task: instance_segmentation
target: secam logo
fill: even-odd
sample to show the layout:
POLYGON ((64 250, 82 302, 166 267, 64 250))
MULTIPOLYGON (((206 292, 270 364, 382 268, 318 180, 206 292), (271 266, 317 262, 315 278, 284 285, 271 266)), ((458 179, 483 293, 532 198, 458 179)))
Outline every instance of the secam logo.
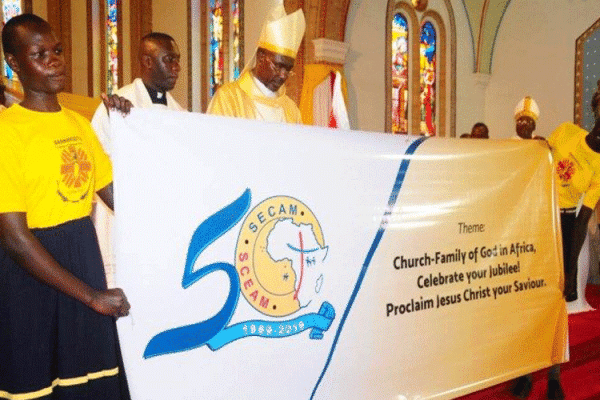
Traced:
POLYGON ((271 317, 286 317, 306 307, 319 297, 324 280, 323 265, 328 251, 320 224, 312 211, 302 201, 286 196, 275 196, 262 201, 249 212, 244 221, 238 237, 235 253, 235 266, 225 262, 217 262, 195 269, 195 263, 199 255, 210 245, 240 222, 250 208, 251 194, 248 188, 240 197, 202 222, 192 236, 187 254, 182 283, 183 289, 189 288, 198 281, 213 272, 222 271, 227 274, 230 284, 228 296, 220 311, 207 320, 163 331, 154 336, 147 345, 143 357, 147 358, 191 350, 205 345, 214 351, 234 341, 252 336, 267 338, 278 338, 296 335, 309 329, 309 339, 321 340, 335 318, 335 309, 327 301, 323 301, 317 313, 307 313, 285 321, 250 320, 227 326, 237 307, 240 292, 258 312, 271 317))
POLYGON ((323 269, 328 250, 320 224, 314 214, 305 204, 294 198, 286 196, 277 196, 265 200, 252 209, 244 221, 238 238, 236 250, 236 268, 241 281, 241 292, 250 305, 263 314, 274 317, 281 317, 290 315, 307 306, 320 294, 324 279, 323 269))

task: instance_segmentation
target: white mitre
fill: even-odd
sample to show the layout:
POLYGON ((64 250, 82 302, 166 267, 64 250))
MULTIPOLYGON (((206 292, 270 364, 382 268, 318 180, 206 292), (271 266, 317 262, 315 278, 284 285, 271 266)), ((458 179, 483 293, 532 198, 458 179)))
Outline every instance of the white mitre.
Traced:
POLYGON ((301 8, 290 14, 286 14, 283 3, 274 7, 270 12, 262 28, 258 43, 258 47, 263 48, 272 52, 293 58, 296 58, 298 50, 303 38, 306 26, 305 17, 301 8))
POLYGON ((515 109, 515 117, 514 115, 515 120, 522 116, 526 116, 531 117, 535 122, 539 118, 540 111, 536 101, 529 96, 524 97, 517 105, 515 109))
MULTIPOLYGON (((290 14, 287 15, 282 1, 281 3, 270 10, 264 23, 261 32, 258 42, 258 46, 270 51, 290 57, 295 59, 304 35, 306 24, 303 12, 301 8, 290 14)), ((255 67, 256 63, 256 50, 253 56, 245 66, 242 72, 243 73, 255 67)))

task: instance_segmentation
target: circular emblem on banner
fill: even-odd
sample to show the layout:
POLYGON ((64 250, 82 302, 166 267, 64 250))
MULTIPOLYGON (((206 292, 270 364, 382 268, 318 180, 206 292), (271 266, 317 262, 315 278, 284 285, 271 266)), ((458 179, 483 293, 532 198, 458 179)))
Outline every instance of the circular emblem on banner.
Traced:
POLYGON ((92 169, 92 165, 83 147, 78 144, 71 144, 61 149, 61 161, 60 172, 61 178, 58 182, 58 193, 63 200, 69 202, 79 202, 87 196, 90 190, 92 169))
POLYGON ((295 198, 284 196, 277 196, 265 200, 252 209, 244 221, 237 242, 235 259, 241 285, 241 292, 248 302, 258 311, 269 316, 279 317, 292 314, 309 303, 312 295, 319 292, 323 279, 320 267, 327 252, 321 227, 313 212, 304 204, 295 198))

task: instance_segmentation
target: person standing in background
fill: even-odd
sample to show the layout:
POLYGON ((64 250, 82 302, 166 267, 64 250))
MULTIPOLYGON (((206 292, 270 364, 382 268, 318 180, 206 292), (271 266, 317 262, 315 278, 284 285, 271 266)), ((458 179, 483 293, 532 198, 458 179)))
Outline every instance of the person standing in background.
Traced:
POLYGON ((544 139, 540 136, 532 135, 536 128, 536 122, 539 117, 540 111, 538 106, 534 99, 529 96, 525 96, 517 105, 515 109, 515 115, 514 115, 516 126, 515 125, 516 135, 512 138, 517 139, 544 139))
POLYGON ((207 113, 215 115, 246 118, 274 122, 302 123, 301 113, 294 101, 285 94, 285 83, 291 73, 300 44, 304 35, 305 27, 304 15, 301 9, 290 14, 286 14, 283 3, 272 10, 269 17, 263 27, 255 55, 237 80, 224 85, 218 89, 208 107, 207 113))
POLYGON ((484 139, 488 139, 489 137, 489 130, 486 124, 482 122, 477 122, 477 123, 473 125, 471 132, 469 136, 471 138, 484 139))
MULTIPOLYGON (((139 60, 142 75, 130 84, 118 89, 115 93, 131 102, 134 107, 147 108, 167 109, 179 111, 184 110, 169 93, 175 86, 180 70, 180 56, 179 49, 174 39, 168 34, 157 32, 153 32, 141 38, 139 60)), ((91 123, 105 151, 110 155, 112 151, 110 140, 110 127, 108 113, 104 105, 100 104, 93 117, 91 123)))
MULTIPOLYGON (((130 101, 134 107, 142 108, 165 109, 179 111, 184 110, 168 92, 175 87, 180 69, 180 56, 179 49, 174 39, 168 34, 157 32, 153 32, 141 38, 139 59, 141 76, 135 79, 132 83, 117 90, 116 94, 130 101)), ((113 277, 115 270, 115 257, 112 246, 113 213, 101 204, 96 203, 94 206, 93 219, 98 233, 99 241, 105 264, 109 286, 113 286, 113 277)), ((112 145, 110 135, 110 123, 106 107, 100 104, 93 117, 91 123, 106 153, 112 155, 112 145)))

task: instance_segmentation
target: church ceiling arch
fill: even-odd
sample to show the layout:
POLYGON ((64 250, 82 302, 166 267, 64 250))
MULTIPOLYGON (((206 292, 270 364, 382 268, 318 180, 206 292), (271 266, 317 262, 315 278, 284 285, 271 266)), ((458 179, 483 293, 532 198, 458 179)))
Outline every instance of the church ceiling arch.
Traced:
POLYGON ((472 38, 474 58, 473 72, 480 73, 490 74, 492 64, 494 47, 497 34, 504 15, 511 0, 462 0, 466 13, 472 38))

